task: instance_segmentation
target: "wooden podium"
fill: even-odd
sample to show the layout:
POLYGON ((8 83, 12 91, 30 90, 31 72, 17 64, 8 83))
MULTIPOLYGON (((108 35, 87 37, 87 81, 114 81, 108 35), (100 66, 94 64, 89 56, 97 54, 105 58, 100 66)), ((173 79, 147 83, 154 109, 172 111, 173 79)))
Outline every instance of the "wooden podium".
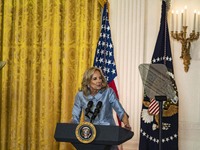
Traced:
POLYGON ((57 123, 57 124, 54 137, 55 138, 57 142, 68 142, 72 143, 74 147, 78 150, 110 150, 111 146, 114 145, 119 145, 132 138, 134 134, 133 132, 124 128, 117 126, 112 126, 98 125, 94 125, 96 129, 96 136, 94 140, 90 143, 83 143, 78 140, 76 136, 76 128, 78 125, 79 124, 65 123, 57 123))

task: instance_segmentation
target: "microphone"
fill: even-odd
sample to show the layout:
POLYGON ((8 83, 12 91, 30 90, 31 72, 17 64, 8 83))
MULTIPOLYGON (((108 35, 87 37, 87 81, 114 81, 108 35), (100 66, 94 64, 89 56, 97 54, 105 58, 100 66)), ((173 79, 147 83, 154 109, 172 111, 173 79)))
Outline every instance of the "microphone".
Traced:
POLYGON ((90 110, 93 105, 93 101, 89 101, 87 105, 87 108, 85 110, 86 114, 85 112, 85 117, 86 115, 89 119, 90 118, 88 114, 93 112, 90 110))
POLYGON ((99 113, 102 106, 102 102, 100 100, 97 104, 93 114, 90 121, 91 123, 93 119, 94 120, 99 113))

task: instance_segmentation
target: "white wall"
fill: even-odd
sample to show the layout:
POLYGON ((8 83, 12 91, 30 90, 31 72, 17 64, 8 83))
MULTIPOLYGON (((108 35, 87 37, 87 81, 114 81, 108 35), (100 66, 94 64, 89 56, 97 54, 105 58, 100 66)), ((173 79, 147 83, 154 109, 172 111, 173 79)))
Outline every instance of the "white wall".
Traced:
MULTIPOLYGON (((115 58, 117 64, 118 74, 120 100, 129 114, 132 127, 135 134, 131 140, 124 144, 125 150, 137 150, 138 148, 140 123, 140 114, 142 102, 142 93, 143 91, 142 82, 139 75, 138 69, 138 65, 142 63, 149 63, 152 56, 160 25, 161 9, 161 0, 109 0, 110 4, 110 20, 112 37, 114 46, 115 58)), ((179 58, 181 53, 181 44, 175 40, 171 39, 171 46, 174 64, 174 68, 176 83, 178 87, 179 95, 179 150, 195 150, 200 149, 200 144, 198 141, 198 137, 200 133, 200 68, 199 70, 200 62, 200 40, 192 42, 191 49, 191 56, 192 58, 190 67, 188 73, 185 72, 182 60, 179 58)), ((188 8, 187 22, 189 27, 188 33, 190 32, 193 25, 193 12, 195 9, 200 11, 200 0, 171 0, 171 10, 182 10, 186 4, 188 8)), ((171 14, 169 14, 169 28, 170 26, 170 20, 171 14)))

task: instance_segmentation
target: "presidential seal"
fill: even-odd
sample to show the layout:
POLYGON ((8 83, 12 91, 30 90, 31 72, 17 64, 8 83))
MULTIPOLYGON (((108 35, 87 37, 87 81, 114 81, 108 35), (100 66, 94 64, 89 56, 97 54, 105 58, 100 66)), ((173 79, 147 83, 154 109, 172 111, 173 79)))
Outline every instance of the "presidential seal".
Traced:
POLYGON ((81 123, 77 126, 75 131, 76 137, 81 143, 89 143, 91 142, 95 139, 96 135, 96 130, 95 126, 91 123, 87 122, 83 122, 81 123))

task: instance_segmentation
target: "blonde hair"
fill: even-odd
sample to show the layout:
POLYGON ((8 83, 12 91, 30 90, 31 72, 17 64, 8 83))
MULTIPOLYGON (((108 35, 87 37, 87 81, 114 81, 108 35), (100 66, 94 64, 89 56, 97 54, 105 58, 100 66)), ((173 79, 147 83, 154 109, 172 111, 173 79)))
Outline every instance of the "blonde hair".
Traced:
POLYGON ((81 85, 81 90, 82 90, 84 95, 87 96, 89 95, 91 91, 90 90, 89 85, 93 75, 95 71, 99 71, 101 75, 102 79, 102 89, 106 89, 108 86, 107 82, 101 70, 102 69, 100 69, 96 67, 92 67, 87 70, 85 72, 83 76, 82 82, 81 85))

